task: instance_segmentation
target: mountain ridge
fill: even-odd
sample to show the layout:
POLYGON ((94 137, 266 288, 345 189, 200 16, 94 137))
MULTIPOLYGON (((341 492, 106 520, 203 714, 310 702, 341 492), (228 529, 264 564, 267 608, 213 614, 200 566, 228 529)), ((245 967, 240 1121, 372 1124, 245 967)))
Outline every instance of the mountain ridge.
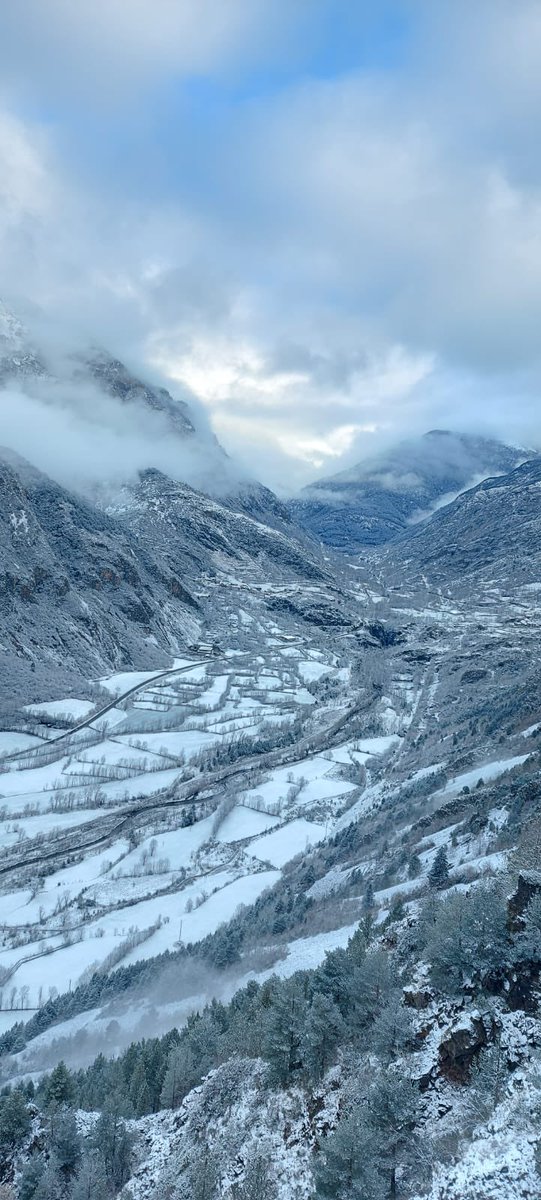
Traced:
POLYGON ((473 582, 487 572, 496 573, 500 581, 534 584, 540 578, 541 566, 541 456, 522 463, 508 474, 489 478, 464 492, 418 527, 404 531, 395 544, 384 549, 383 554, 389 563, 395 562, 406 577, 421 572, 431 582, 456 583, 467 579, 473 582))
POLYGON ((324 480, 319 480, 304 489, 300 496, 289 502, 290 512, 303 527, 335 549, 353 553, 365 547, 381 545, 398 537, 412 521, 429 517, 439 504, 448 502, 456 495, 492 474, 504 474, 535 453, 491 439, 441 430, 433 430, 419 438, 399 443, 388 451, 324 480))

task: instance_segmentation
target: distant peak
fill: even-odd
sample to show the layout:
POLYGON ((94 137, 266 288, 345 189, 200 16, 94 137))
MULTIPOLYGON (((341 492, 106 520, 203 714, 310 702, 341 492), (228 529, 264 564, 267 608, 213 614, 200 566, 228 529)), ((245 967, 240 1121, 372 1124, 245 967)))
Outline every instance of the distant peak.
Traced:
POLYGON ((9 348, 13 350, 21 349, 25 342, 27 333, 21 321, 8 307, 1 298, 0 301, 0 344, 5 348, 9 348))

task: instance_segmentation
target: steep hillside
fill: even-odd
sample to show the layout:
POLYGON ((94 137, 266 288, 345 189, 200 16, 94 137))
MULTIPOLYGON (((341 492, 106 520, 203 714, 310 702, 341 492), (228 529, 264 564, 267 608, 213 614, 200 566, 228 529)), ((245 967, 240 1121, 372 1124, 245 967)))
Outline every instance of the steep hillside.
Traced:
POLYGON ((247 568, 257 573, 257 562, 262 581, 286 579, 292 575, 300 579, 322 581, 328 575, 319 547, 291 522, 280 520, 277 506, 274 526, 269 526, 260 519, 257 498, 252 506, 250 496, 245 494, 243 508, 255 510, 257 517, 221 503, 181 483, 177 483, 156 470, 143 472, 136 486, 126 488, 108 508, 134 530, 143 543, 149 543, 172 563, 182 564, 192 578, 200 577, 201 573, 228 574, 233 578, 247 568))
POLYGON ((2 702, 33 699, 48 693, 56 694, 75 680, 81 681, 116 664, 162 665, 165 655, 192 638, 199 627, 198 608, 181 568, 161 561, 122 524, 66 490, 19 459, 4 453, 0 462, 0 532, 1 558, 0 591, 2 611, 1 688, 2 702))
POLYGON ((534 589, 541 577, 541 460, 536 458, 523 464, 509 474, 482 482, 433 515, 431 519, 403 536, 398 544, 387 552, 387 563, 396 565, 396 571, 410 579, 422 574, 432 583, 456 586, 489 583, 516 587, 530 584, 534 589))
POLYGON ((223 590, 244 573, 274 586, 288 581, 324 581, 328 576, 317 546, 289 522, 281 522, 288 533, 266 525, 156 471, 146 471, 138 483, 124 489, 107 512, 63 488, 8 451, 0 459, 3 643, 2 696, 30 700, 61 693, 70 680, 80 682, 118 666, 165 666, 171 655, 195 639, 202 622, 215 626, 224 598, 223 590), (211 605, 205 604, 209 584, 213 590, 211 605))
MULTIPOLYGON (((60 694, 72 683, 84 688, 90 678, 118 666, 162 667, 205 626, 216 626, 226 588, 244 573, 268 583, 327 581, 329 575, 319 547, 293 522, 287 510, 269 490, 240 476, 215 438, 199 424, 186 401, 133 375, 120 360, 95 347, 67 352, 60 335, 37 313, 26 323, 0 303, 0 404, 5 403, 6 428, 18 444, 26 441, 24 419, 11 426, 8 414, 29 401, 28 420, 35 418, 43 434, 47 462, 52 443, 55 481, 26 463, 9 448, 0 459, 2 553, 3 663, 0 696, 22 701, 60 694), (194 479, 204 482, 205 492, 193 487, 194 479), (93 449, 87 469, 86 440, 93 449), (123 457, 126 442, 136 450, 123 457), (68 430, 77 430, 74 442, 68 430)), ((33 443, 38 462, 41 450, 39 440, 33 443)))
MULTIPOLYGON (((173 397, 167 389, 138 376, 104 348, 88 344, 66 349, 65 335, 40 313, 33 312, 26 323, 0 300, 0 412, 4 388, 8 411, 14 403, 11 388, 42 406, 42 415, 48 411, 63 417, 68 410, 84 438, 85 431, 92 440, 98 431, 109 473, 98 463, 90 474, 79 479, 70 462, 68 447, 60 481, 84 493, 87 499, 100 499, 105 504, 110 497, 112 477, 116 487, 123 478, 130 483, 140 470, 165 468, 175 479, 210 494, 229 507, 277 528, 292 524, 289 511, 269 489, 239 470, 193 408, 196 399, 179 388, 173 397), (124 464, 122 440, 137 439, 136 463, 128 456, 124 464), (112 454, 108 444, 116 448, 112 454)), ((25 454, 25 436, 20 436, 21 446, 11 447, 25 454)), ((49 437, 59 436, 57 424, 49 437)), ((48 421, 42 420, 45 433, 48 421)))
POLYGON ((43 324, 43 315, 34 313, 33 319, 38 331, 33 331, 0 300, 0 382, 5 388, 14 382, 23 389, 32 387, 32 380, 55 382, 71 381, 74 387, 79 383, 94 381, 103 392, 123 404, 143 406, 165 418, 172 434, 184 438, 194 437, 196 432, 189 406, 182 398, 173 399, 165 388, 152 386, 131 374, 124 364, 104 350, 91 347, 75 353, 64 349, 60 352, 61 336, 55 329, 43 324))
POLYGON ((365 546, 377 546, 394 539, 406 529, 409 523, 425 515, 443 502, 488 476, 506 473, 528 456, 526 452, 489 439, 444 431, 432 431, 419 439, 402 442, 395 449, 330 478, 309 485, 290 505, 290 511, 306 529, 325 543, 338 549, 353 552, 365 546))

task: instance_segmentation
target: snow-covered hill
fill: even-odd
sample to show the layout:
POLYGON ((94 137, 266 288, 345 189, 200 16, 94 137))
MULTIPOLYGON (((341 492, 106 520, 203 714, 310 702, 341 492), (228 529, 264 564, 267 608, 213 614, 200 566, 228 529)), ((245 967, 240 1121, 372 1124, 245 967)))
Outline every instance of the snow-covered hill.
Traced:
POLYGON ((421 575, 432 585, 449 585, 455 589, 461 584, 475 587, 478 592, 487 583, 512 588, 529 587, 532 599, 539 581, 541 558, 541 460, 536 457, 507 474, 482 482, 433 515, 429 521, 405 534, 396 546, 388 549, 388 561, 396 563, 396 570, 410 581, 421 575))
POLYGON ((437 430, 399 444, 392 450, 367 460, 348 470, 310 485, 290 505, 291 513, 310 533, 332 547, 351 553, 368 546, 377 546, 395 539, 413 522, 420 520, 483 478, 507 473, 532 453, 488 438, 437 430))

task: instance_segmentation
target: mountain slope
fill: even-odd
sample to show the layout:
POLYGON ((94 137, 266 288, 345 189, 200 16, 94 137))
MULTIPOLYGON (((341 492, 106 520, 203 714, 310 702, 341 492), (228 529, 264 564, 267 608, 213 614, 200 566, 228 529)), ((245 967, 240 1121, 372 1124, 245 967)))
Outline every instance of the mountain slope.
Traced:
POLYGON ((404 577, 411 578, 422 574, 428 582, 450 585, 462 585, 467 581, 486 585, 497 582, 516 587, 538 583, 541 576, 541 459, 537 458, 524 463, 507 475, 485 480, 433 515, 429 521, 407 532, 395 546, 389 547, 385 561, 404 577))
POLYGON ((216 576, 248 568, 253 572, 259 562, 259 572, 267 582, 294 577, 306 580, 321 580, 327 577, 319 547, 294 524, 274 519, 281 528, 272 527, 253 516, 230 507, 184 484, 173 480, 156 470, 142 472, 137 484, 126 488, 108 510, 136 532, 141 542, 151 544, 172 566, 181 564, 193 581, 203 572, 216 576))
POLYGON ((4 456, 0 464, 0 601, 2 616, 2 695, 11 698, 19 691, 28 699, 48 689, 56 690, 74 676, 87 678, 114 664, 141 662, 148 666, 164 663, 164 653, 184 643, 197 627, 197 605, 178 570, 172 564, 164 565, 123 525, 13 456, 4 456))
POLYGON ((17 314, 12 311, 0 299, 0 381, 4 385, 16 380, 22 385, 33 377, 42 378, 47 375, 53 382, 57 373, 72 379, 74 383, 94 380, 104 392, 125 404, 141 404, 166 417, 172 432, 183 437, 194 435, 196 431, 188 403, 182 399, 173 399, 165 388, 153 386, 132 375, 123 363, 103 349, 92 347, 74 354, 66 351, 59 353, 47 346, 47 333, 36 336, 17 314))
MULTIPOLYGON (((132 372, 121 360, 91 343, 67 350, 63 344, 62 333, 40 313, 32 313, 27 324, 0 300, 0 389, 16 389, 39 404, 41 415, 55 411, 64 415, 67 407, 80 432, 95 441, 96 431, 106 447, 111 438, 116 448, 112 463, 116 486, 123 473, 128 481, 139 470, 156 468, 221 500, 225 505, 281 529, 292 522, 287 507, 256 480, 245 477, 195 411, 195 397, 171 392, 132 372), (123 464, 123 438, 130 443, 136 439, 136 463, 131 455, 123 464)), ((88 454, 83 443, 84 468, 79 479, 67 452, 66 470, 58 481, 91 497, 107 501, 112 477, 100 460, 86 476, 88 454)), ((13 448, 27 455, 25 433, 13 448)), ((13 404, 13 395, 7 395, 8 410, 13 404)))
POLYGON ((154 470, 143 472, 138 482, 126 487, 107 511, 68 491, 8 451, 0 458, 0 601, 2 616, 2 693, 13 698, 14 689, 28 700, 61 688, 72 675, 87 679, 115 666, 163 666, 168 657, 194 638, 202 619, 212 622, 220 602, 220 589, 243 574, 275 584, 288 580, 319 581, 328 578, 319 548, 291 523, 286 533, 227 506, 154 470), (205 579, 213 579, 215 590, 209 612, 204 612, 195 596, 205 579))
POLYGON ((486 477, 507 472, 529 456, 526 452, 489 439, 444 431, 432 431, 421 438, 402 442, 394 449, 326 480, 320 480, 304 489, 299 498, 291 502, 290 509, 296 520, 325 543, 342 550, 353 552, 365 546, 379 545, 398 537, 412 520, 428 513, 441 503, 486 477))

